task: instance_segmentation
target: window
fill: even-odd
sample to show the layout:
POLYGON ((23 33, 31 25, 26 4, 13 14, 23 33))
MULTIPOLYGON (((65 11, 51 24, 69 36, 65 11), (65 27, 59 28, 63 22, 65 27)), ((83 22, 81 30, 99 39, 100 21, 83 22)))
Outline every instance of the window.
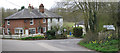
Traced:
POLYGON ((46 27, 43 27, 43 31, 45 34, 46 31, 46 27))
POLYGON ((19 30, 17 29, 15 29, 15 33, 19 33, 19 30))
POLYGON ((10 33, 10 29, 8 27, 7 32, 8 35, 10 33))
POLYGON ((7 21, 7 25, 10 25, 10 21, 8 19, 7 21))
POLYGON ((23 34, 24 34, 24 30, 22 29, 15 29, 15 33, 16 35, 23 34))
POLYGON ((38 31, 36 32, 40 33, 41 32, 41 28, 39 27, 37 27, 37 29, 38 31))
POLYGON ((30 25, 33 25, 34 23, 32 18, 30 21, 30 25))
POLYGON ((46 19, 43 19, 43 23, 46 23, 46 19))
POLYGON ((34 28, 30 28, 29 31, 30 34, 35 34, 36 33, 36 29, 34 28))
POLYGON ((20 30, 20 34, 23 34, 23 30, 20 30))

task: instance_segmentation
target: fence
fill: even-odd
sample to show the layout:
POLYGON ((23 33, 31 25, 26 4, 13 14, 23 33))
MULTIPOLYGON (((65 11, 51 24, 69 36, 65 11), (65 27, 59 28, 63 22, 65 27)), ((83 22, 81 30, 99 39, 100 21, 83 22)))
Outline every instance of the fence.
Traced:
POLYGON ((39 35, 45 35, 43 34, 33 34, 31 35, 0 35, 0 38, 11 38, 15 39, 27 37, 39 35))

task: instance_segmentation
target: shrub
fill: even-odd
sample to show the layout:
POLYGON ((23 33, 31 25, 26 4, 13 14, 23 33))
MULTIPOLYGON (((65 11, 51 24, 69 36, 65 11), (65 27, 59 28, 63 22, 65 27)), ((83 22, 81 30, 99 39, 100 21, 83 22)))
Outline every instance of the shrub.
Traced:
POLYGON ((47 38, 47 40, 51 40, 52 38, 52 36, 50 34, 47 38))
POLYGON ((89 42, 91 43, 79 42, 79 44, 87 48, 98 51, 105 53, 117 53, 118 49, 119 51, 118 46, 118 41, 120 40, 111 40, 100 43, 96 40, 94 41, 89 42), (96 42, 96 43, 95 44, 95 42, 96 42))
POLYGON ((36 37, 46 37, 43 35, 35 35, 37 36, 33 36, 36 37))
POLYGON ((46 32, 46 36, 47 38, 50 34, 53 38, 55 35, 55 30, 50 30, 46 32))
POLYGON ((73 35, 76 37, 81 37, 83 33, 83 30, 82 29, 84 28, 80 27, 77 27, 73 28, 73 35))
POLYGON ((44 39, 44 37, 42 36, 37 36, 33 37, 29 37, 21 38, 21 40, 37 40, 44 39))

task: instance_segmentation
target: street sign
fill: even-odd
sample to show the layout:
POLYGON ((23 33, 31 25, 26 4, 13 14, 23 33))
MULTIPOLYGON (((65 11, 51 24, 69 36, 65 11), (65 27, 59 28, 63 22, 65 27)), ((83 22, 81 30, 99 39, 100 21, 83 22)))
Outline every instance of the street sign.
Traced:
POLYGON ((107 28, 109 30, 115 30, 115 27, 112 25, 103 25, 103 28, 107 28))

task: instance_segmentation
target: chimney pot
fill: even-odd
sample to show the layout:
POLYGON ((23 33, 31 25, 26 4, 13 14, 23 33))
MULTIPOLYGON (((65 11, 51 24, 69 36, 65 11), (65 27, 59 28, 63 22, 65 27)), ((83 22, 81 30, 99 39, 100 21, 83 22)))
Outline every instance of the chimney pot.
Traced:
POLYGON ((39 9, 40 12, 44 13, 44 5, 42 4, 40 4, 39 9))
POLYGON ((33 9, 34 9, 33 5, 32 8, 33 9))

